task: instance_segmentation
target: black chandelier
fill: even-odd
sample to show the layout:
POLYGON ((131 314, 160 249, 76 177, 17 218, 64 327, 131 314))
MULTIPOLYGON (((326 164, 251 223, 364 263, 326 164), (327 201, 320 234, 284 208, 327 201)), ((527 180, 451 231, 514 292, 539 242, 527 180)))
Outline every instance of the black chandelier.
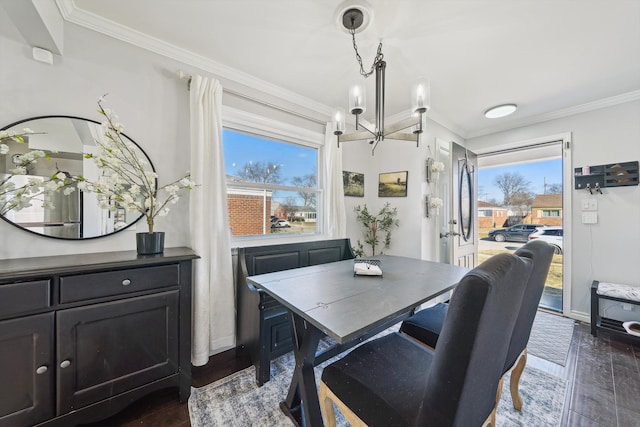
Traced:
POLYGON ((375 72, 376 81, 375 88, 375 126, 360 116, 366 109, 366 101, 364 81, 351 87, 349 93, 349 112, 355 115, 356 123, 356 132, 345 134, 345 116, 344 109, 338 109, 335 113, 333 123, 334 133, 337 137, 338 148, 341 142, 364 140, 368 140, 372 146, 372 156, 379 142, 388 139, 415 141, 417 147, 419 143, 419 136, 423 131, 423 122, 424 114, 430 109, 430 92, 429 81, 424 78, 417 79, 412 89, 412 108, 413 116, 385 127, 384 118, 385 92, 385 71, 386 65, 382 51, 382 42, 380 42, 371 68, 368 72, 364 70, 361 57, 358 51, 355 36, 356 31, 363 25, 364 19, 363 11, 359 8, 354 7, 345 11, 342 16, 342 25, 351 35, 356 58, 360 66, 360 73, 365 79, 375 72), (402 132, 411 127, 411 133, 402 132))

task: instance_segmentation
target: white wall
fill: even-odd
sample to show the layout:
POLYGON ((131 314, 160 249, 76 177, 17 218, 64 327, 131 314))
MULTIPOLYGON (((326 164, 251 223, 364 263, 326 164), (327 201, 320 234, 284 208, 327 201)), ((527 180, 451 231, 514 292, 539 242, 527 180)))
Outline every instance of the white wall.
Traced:
MULTIPOLYGON (((0 13, 0 49, 2 60, 0 71, 0 127, 31 117, 46 115, 71 115, 101 121, 96 102, 102 94, 109 93, 106 105, 116 111, 125 126, 125 133, 143 148, 152 161, 159 175, 159 184, 162 185, 182 175, 189 167, 189 109, 187 83, 176 78, 176 70, 206 75, 210 73, 95 32, 68 22, 64 23, 65 50, 63 56, 54 56, 54 65, 49 65, 34 61, 31 57, 31 48, 5 13, 0 13)), ((23 231, 0 220, 0 259, 135 249, 135 227, 105 238, 80 241, 53 240, 23 231)), ((322 137, 324 133, 324 125, 319 114, 232 81, 220 79, 225 90, 222 104, 316 132, 322 137), (288 114, 287 109, 312 118, 310 120, 288 114), (261 104, 247 100, 245 96, 265 102, 261 104)), ((165 246, 189 246, 188 200, 184 200, 173 208, 167 217, 156 219, 156 230, 166 232, 165 246)), ((145 220, 137 223, 137 231, 147 231, 145 220)))
MULTIPOLYGON (((605 189, 603 195, 590 195, 584 190, 573 190, 574 182, 564 182, 564 189, 571 192, 572 223, 571 259, 564 261, 569 262, 572 273, 571 300, 572 312, 585 315, 590 312, 589 288, 593 280, 613 282, 640 286, 640 186, 605 189), (598 223, 593 225, 581 224, 581 201, 586 198, 596 198, 598 202, 598 223)), ((568 132, 572 134, 572 163, 570 168, 619 162, 640 160, 640 101, 633 101, 568 117, 467 140, 467 146, 471 151, 568 132)))
MULTIPOLYGON (((380 142, 373 157, 371 153, 371 145, 366 141, 354 141, 341 144, 343 155, 343 170, 365 174, 365 197, 345 197, 345 203, 347 218, 347 234, 354 246, 358 240, 363 241, 363 232, 361 224, 356 221, 355 206, 366 204, 370 212, 376 214, 387 202, 398 210, 399 227, 393 230, 391 248, 384 253, 395 255, 421 258, 438 261, 440 257, 439 218, 425 218, 424 204, 425 186, 425 163, 428 156, 434 157, 436 151, 434 147, 436 138, 446 141, 453 141, 464 145, 462 138, 437 123, 427 119, 427 124, 418 149, 414 142, 387 140, 380 142), (408 171, 407 197, 378 197, 378 174, 398 171, 408 171)), ((370 252, 371 247, 364 247, 370 252)))
MULTIPOLYGON (((2 57, 0 72, 0 124, 5 125, 30 117, 45 115, 71 115, 100 120, 96 110, 96 99, 108 92, 108 103, 119 115, 126 127, 125 132, 147 152, 159 173, 160 185, 179 176, 189 167, 188 92, 185 84, 174 77, 176 69, 197 72, 177 62, 65 22, 65 53, 50 66, 31 59, 31 50, 6 14, 0 13, 0 50, 2 57)), ((343 147, 343 169, 365 174, 365 198, 346 198, 348 236, 354 241, 363 237, 353 211, 354 206, 365 203, 374 211, 388 201, 399 210, 400 227, 393 232, 392 247, 387 253, 440 260, 437 220, 424 218, 424 166, 429 144, 433 153, 436 138, 465 145, 464 140, 445 128, 429 120, 419 149, 409 142, 387 141, 381 143, 374 158, 366 141, 345 143, 343 147), (378 173, 408 170, 408 196, 404 198, 378 198, 377 193, 378 173)), ((580 201, 586 194, 573 192, 573 253, 570 261, 573 274, 572 306, 577 312, 589 312, 588 291, 592 278, 640 285, 640 186, 605 190, 605 195, 598 196, 600 220, 597 225, 587 226, 580 223, 580 201)), ((636 101, 608 108, 470 140, 465 143, 471 149, 520 141, 566 132, 573 133, 573 167, 640 159, 640 102, 636 101)), ((64 241, 45 238, 25 232, 0 220, 0 259, 135 249, 134 232, 128 231, 104 238, 82 241, 64 241)), ((167 231, 166 246, 189 246, 186 201, 176 206, 169 216, 158 220, 157 229, 167 231)), ((245 100, 230 98, 224 103, 238 107, 245 105, 245 100)), ((319 132, 321 126, 300 121, 300 125, 319 132)), ((224 85, 237 91, 248 90, 223 81, 224 85)), ((286 121, 284 113, 264 112, 286 121)), ((138 223, 139 230, 146 231, 145 223, 138 223)))
MULTIPOLYGON (((189 113, 187 83, 178 81, 173 75, 180 65, 173 61, 68 23, 65 26, 65 56, 55 56, 53 66, 31 59, 31 50, 6 14, 0 12, 0 49, 2 60, 0 68, 0 122, 2 126, 31 117, 45 115, 73 115, 101 121, 96 104, 97 98, 108 92, 107 105, 115 110, 125 126, 125 132, 145 150, 159 174, 160 186, 177 178, 189 169, 189 113)), ((109 237, 79 241, 54 240, 23 231, 0 220, 0 259, 50 255, 135 249, 135 237, 133 231, 125 231, 109 237)), ((167 217, 157 219, 157 230, 166 232, 166 246, 189 246, 188 199, 177 205, 167 217)), ((137 223, 138 231, 147 231, 146 222, 137 223)))

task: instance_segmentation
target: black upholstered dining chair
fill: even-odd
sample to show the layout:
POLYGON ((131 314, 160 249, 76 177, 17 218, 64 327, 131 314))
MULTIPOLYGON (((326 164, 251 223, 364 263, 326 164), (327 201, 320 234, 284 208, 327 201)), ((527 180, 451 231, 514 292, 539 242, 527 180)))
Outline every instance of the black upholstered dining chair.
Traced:
POLYGON ((459 426, 470 427, 491 424, 496 405, 496 392, 525 287, 532 269, 531 260, 505 253, 492 257, 465 275, 458 285, 449 305, 448 313, 440 335, 437 353, 400 333, 392 333, 364 344, 323 369, 319 394, 321 407, 326 425, 335 426, 334 404, 353 426, 459 426))
MULTIPOLYGON (((513 403, 515 410, 521 410, 523 402, 519 392, 519 382, 525 367, 527 358, 527 345, 538 306, 544 287, 554 252, 554 247, 542 241, 533 240, 520 248, 513 254, 531 259, 533 268, 526 287, 520 311, 513 332, 503 371, 503 377, 511 370, 510 387, 513 403)), ((441 303, 420 311, 402 323, 400 331, 419 341, 432 349, 435 348, 448 311, 448 304, 441 303)))

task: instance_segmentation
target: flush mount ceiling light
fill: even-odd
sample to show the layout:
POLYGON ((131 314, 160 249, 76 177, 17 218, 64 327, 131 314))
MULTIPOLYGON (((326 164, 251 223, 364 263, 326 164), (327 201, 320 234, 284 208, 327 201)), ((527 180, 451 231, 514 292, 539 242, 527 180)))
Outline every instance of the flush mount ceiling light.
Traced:
POLYGON ((430 93, 429 80, 420 77, 413 86, 412 95, 412 111, 415 116, 385 127, 384 120, 385 88, 385 73, 386 63, 383 59, 382 42, 379 43, 375 58, 369 71, 365 71, 356 43, 355 34, 361 31, 371 20, 372 14, 366 6, 355 4, 352 0, 344 3, 339 7, 337 19, 339 26, 351 34, 353 46, 357 60, 360 66, 360 73, 365 79, 375 72, 376 79, 375 108, 375 124, 372 124, 360 116, 366 111, 366 95, 363 81, 353 86, 349 91, 349 111, 356 117, 356 131, 365 130, 344 135, 345 127, 345 114, 344 109, 340 108, 335 113, 333 123, 334 133, 337 137, 338 148, 341 142, 353 141, 370 139, 369 143, 373 145, 372 150, 372 156, 379 142, 388 139, 415 141, 417 147, 419 143, 419 136, 423 131, 423 121, 425 113, 430 109, 430 93), (411 127, 411 133, 401 132, 411 127))
POLYGON ((484 115, 488 118, 499 118, 504 117, 511 114, 515 112, 517 108, 517 104, 503 104, 491 108, 485 111, 484 115))

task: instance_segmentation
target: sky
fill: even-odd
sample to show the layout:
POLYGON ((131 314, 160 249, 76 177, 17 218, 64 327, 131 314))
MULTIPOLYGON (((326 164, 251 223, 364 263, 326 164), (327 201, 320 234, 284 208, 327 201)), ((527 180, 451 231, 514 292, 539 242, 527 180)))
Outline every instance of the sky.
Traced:
MULTIPOLYGON (((268 161, 277 162, 281 168, 280 173, 284 180, 281 184, 291 184, 292 177, 301 177, 315 171, 316 163, 316 150, 292 144, 268 140, 263 137, 255 136, 227 129, 223 129, 225 168, 227 174, 237 176, 239 170, 250 161, 268 161)), ((544 183, 550 184, 562 184, 562 159, 550 160, 479 169, 478 177, 478 199, 484 201, 494 199, 501 204, 503 195, 499 188, 494 185, 494 181, 497 176, 507 172, 520 174, 531 183, 530 190, 536 194, 544 194, 544 183)))
POLYGON ((275 162, 280 166, 280 174, 283 179, 282 184, 291 184, 291 178, 303 176, 315 172, 317 161, 317 150, 292 144, 268 140, 263 137, 259 137, 230 130, 223 129, 225 170, 228 175, 238 176, 238 172, 250 161, 275 162))
POLYGON ((478 199, 482 201, 487 201, 493 199, 500 203, 503 201, 503 195, 500 189, 493 184, 496 177, 507 172, 512 173, 518 173, 531 183, 530 190, 536 194, 544 194, 544 184, 546 179, 546 185, 557 184, 562 184, 562 159, 550 160, 504 166, 487 168, 480 169, 478 175, 478 199))

